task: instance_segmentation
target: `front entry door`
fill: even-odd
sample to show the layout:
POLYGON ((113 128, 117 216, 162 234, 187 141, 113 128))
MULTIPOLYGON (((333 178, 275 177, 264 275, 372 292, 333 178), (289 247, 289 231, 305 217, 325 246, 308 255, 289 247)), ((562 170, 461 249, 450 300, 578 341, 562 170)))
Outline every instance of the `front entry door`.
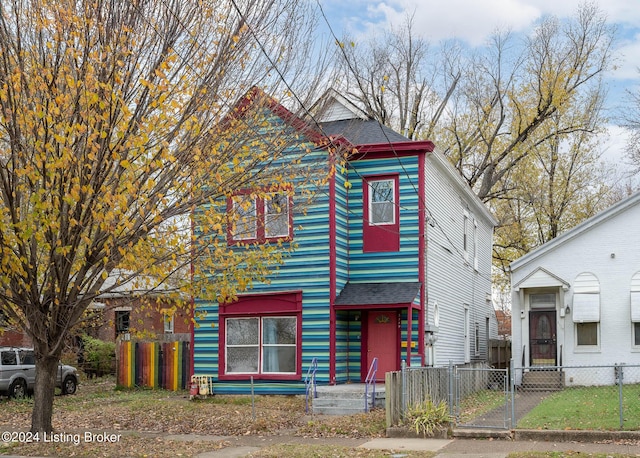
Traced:
POLYGON ((530 334, 531 359, 530 366, 557 366, 556 356, 557 356, 556 310, 544 311, 530 311, 530 334))
POLYGON ((363 368, 363 381, 366 376, 374 357, 378 357, 378 367, 376 377, 376 381, 384 381, 386 372, 398 370, 399 349, 398 348, 398 314, 394 311, 374 311, 368 312, 367 347, 366 367, 363 368))

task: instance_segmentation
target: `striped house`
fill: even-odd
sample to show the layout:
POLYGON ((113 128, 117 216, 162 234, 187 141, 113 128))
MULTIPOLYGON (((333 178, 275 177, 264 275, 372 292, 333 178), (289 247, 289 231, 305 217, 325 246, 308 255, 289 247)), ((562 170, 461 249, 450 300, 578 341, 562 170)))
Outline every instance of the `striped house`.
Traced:
POLYGON ((248 392, 251 380, 256 393, 304 393, 304 379, 313 360, 317 360, 317 383, 322 384, 357 383, 363 381, 375 357, 378 362, 377 380, 383 381, 385 372, 400 369, 403 360, 412 366, 470 362, 487 356, 488 338, 498 333, 490 297, 491 240, 495 221, 442 155, 435 152, 432 141, 413 141, 370 119, 336 92, 330 91, 312 109, 313 123, 300 120, 271 99, 263 111, 270 125, 300 129, 300 151, 314 151, 303 159, 324 162, 329 169, 332 158, 328 150, 316 147, 318 138, 330 138, 351 151, 346 165, 335 170, 305 212, 296 211, 297 190, 292 200, 283 203, 288 217, 287 227, 270 228, 265 202, 250 202, 262 231, 282 234, 283 243, 295 242, 297 247, 265 284, 256 284, 232 303, 220 304, 195 297, 198 326, 194 329, 193 374, 214 376, 217 394, 248 392), (439 341, 459 348, 436 351, 439 341), (430 291, 430 274, 442 284, 430 291), (429 177, 441 188, 429 191, 429 177), (471 318, 481 316, 481 327, 471 318), (432 266, 433 258, 442 264, 432 266))

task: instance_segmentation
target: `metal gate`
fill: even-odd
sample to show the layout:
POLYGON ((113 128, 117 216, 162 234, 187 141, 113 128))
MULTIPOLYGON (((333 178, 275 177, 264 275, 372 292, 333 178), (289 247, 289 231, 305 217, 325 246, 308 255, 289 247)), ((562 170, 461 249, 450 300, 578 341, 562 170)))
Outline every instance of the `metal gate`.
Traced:
POLYGON ((508 369, 478 368, 456 368, 454 378, 454 414, 457 427, 474 428, 488 428, 511 429, 511 412, 512 392, 508 369))

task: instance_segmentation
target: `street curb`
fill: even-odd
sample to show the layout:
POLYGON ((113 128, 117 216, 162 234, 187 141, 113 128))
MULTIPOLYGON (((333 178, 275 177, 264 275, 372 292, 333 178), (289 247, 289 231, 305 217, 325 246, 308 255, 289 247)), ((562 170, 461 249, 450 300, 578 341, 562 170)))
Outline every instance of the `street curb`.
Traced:
POLYGON ((585 430, 581 431, 577 430, 537 430, 517 429, 513 431, 515 441, 536 441, 559 442, 591 442, 614 441, 640 441, 640 431, 605 431, 585 430))
POLYGON ((449 432, 447 428, 435 430, 432 435, 426 435, 418 433, 413 429, 406 427, 388 427, 386 430, 386 438, 407 438, 430 439, 449 439, 449 432))

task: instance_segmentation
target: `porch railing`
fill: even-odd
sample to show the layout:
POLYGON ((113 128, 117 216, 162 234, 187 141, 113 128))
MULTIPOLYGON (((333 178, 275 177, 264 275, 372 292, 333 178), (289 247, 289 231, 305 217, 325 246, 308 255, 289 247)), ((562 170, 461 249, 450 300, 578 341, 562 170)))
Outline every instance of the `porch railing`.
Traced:
POLYGON ((378 358, 374 357, 369 368, 368 374, 365 379, 365 407, 364 411, 367 412, 369 411, 369 398, 368 394, 371 386, 372 391, 371 398, 371 405, 373 406, 375 402, 375 393, 376 377, 378 365, 378 358))
POLYGON ((304 381, 306 388, 306 412, 309 413, 309 398, 311 391, 313 395, 313 398, 317 398, 317 394, 316 375, 318 365, 316 356, 314 357, 308 369, 307 374, 304 381))

